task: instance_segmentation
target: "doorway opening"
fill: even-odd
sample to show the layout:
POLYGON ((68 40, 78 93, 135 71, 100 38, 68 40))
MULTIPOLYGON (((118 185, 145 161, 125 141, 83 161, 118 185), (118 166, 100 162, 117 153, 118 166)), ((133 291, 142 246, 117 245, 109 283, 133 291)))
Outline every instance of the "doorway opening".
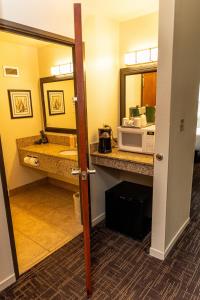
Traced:
POLYGON ((11 213, 11 225, 14 235, 13 258, 17 258, 16 263, 16 275, 23 273, 81 233, 83 229, 81 218, 81 209, 79 193, 79 178, 71 176, 71 169, 78 167, 78 158, 76 128, 76 106, 72 99, 74 95, 73 56, 74 50, 73 41, 69 39, 64 40, 59 36, 44 38, 42 31, 36 36, 24 36, 0 30, 1 63, 3 70, 0 83, 3 101, 0 111, 0 129, 2 148, 2 154, 5 168, 8 196, 6 200, 11 213))
POLYGON ((196 164, 200 163, 200 86, 199 89, 199 94, 198 103, 197 118, 196 135, 195 152, 195 157, 194 161, 196 164))

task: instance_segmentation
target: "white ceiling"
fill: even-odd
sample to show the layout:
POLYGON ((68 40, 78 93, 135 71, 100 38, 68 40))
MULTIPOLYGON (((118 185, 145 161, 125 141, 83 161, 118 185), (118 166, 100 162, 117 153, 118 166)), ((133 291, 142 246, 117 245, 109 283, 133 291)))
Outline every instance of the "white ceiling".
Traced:
POLYGON ((85 16, 94 14, 108 17, 120 22, 121 22, 138 17, 144 15, 157 11, 158 11, 159 5, 159 0, 82 0, 76 2, 81 2, 83 7, 82 11, 85 16))
MULTIPOLYGON (((84 25, 84 20, 87 16, 94 15, 102 17, 107 17, 117 21, 122 22, 136 18, 143 15, 158 11, 159 5, 159 0, 57 0, 57 4, 55 6, 55 0, 36 0, 32 1, 22 0, 17 0, 17 9, 13 9, 13 0, 0 0, 0 17, 23 24, 27 24, 30 26, 39 28, 61 34, 67 36, 72 37, 74 36, 73 29, 74 25, 73 10, 73 3, 77 2, 82 4, 82 15, 83 23, 84 25), (47 7, 45 2, 48 2, 48 10, 47 7), (66 19, 68 25, 66 27, 66 19)), ((45 42, 33 40, 25 41, 25 38, 17 36, 17 41, 19 42, 39 47, 45 46, 45 42)), ((11 42, 11 37, 7 38, 5 34, 1 39, 6 41, 6 40, 11 42)), ((13 42, 15 42, 15 37, 13 37, 13 42)))

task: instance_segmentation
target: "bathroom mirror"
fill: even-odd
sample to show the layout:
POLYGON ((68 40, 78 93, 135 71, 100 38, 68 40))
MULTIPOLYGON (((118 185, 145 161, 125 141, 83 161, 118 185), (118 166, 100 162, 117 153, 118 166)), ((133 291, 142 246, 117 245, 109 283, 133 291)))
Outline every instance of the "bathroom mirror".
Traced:
POLYGON ((157 69, 157 64, 153 63, 154 64, 148 64, 120 69, 120 125, 123 117, 129 117, 129 108, 137 106, 156 106, 156 91, 157 69))
POLYGON ((76 118, 75 105, 73 101, 74 91, 74 81, 73 76, 56 76, 41 78, 40 81, 41 91, 41 95, 43 111, 43 116, 45 131, 55 132, 70 133, 76 133, 76 118))

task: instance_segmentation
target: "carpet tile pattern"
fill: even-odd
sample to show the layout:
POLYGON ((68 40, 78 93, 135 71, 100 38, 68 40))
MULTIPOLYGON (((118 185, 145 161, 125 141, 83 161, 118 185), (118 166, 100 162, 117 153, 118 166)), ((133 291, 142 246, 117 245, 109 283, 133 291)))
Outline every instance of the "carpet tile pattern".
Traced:
MULTIPOLYGON (((169 300, 173 299, 178 300, 195 300, 200 299, 200 164, 195 166, 193 185, 191 216, 191 221, 171 252, 163 262, 149 256, 148 252, 150 244, 150 236, 147 236, 143 242, 139 242, 105 228, 103 223, 93 228, 92 237, 92 263, 93 269, 92 273, 93 289, 93 294, 92 299, 97 300, 138 300, 142 299, 155 300, 169 300)), ((74 300, 82 300, 87 299, 85 289, 83 251, 83 242, 82 235, 79 236, 24 274, 19 278, 17 282, 0 294, 0 300, 23 299, 74 300)))

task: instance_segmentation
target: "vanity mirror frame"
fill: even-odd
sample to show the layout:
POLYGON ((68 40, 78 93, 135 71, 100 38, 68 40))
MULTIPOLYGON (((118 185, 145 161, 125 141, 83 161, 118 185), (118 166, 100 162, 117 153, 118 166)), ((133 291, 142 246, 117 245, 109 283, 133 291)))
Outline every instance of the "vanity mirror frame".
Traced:
POLYGON ((149 63, 132 66, 120 69, 120 125, 122 125, 122 120, 125 116, 126 118, 126 77, 130 75, 142 74, 144 73, 157 72, 157 62, 155 63, 149 63))
POLYGON ((77 134, 77 129, 67 128, 49 127, 47 125, 47 121, 45 104, 44 85, 44 83, 48 83, 62 81, 70 80, 74 79, 74 76, 72 75, 67 75, 65 76, 52 76, 40 78, 41 99, 42 103, 43 118, 44 126, 45 131, 48 132, 64 133, 73 134, 77 134))

